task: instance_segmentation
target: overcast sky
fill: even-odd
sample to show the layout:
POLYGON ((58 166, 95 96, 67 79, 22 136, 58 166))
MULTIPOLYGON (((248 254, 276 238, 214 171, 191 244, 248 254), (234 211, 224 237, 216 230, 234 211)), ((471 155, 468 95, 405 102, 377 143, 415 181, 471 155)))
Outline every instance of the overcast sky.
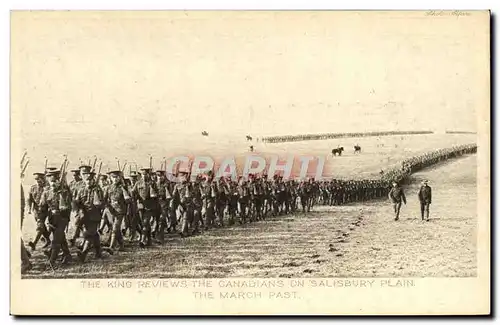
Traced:
POLYGON ((126 133, 130 135, 149 133, 160 135, 170 132, 198 133, 202 129, 215 133, 291 134, 305 132, 348 132, 382 130, 445 130, 476 130, 476 110, 486 103, 488 60, 488 21, 480 12, 464 17, 449 16, 435 17, 419 13, 353 13, 303 12, 215 13, 201 12, 151 13, 122 14, 69 13, 13 14, 12 26, 12 117, 22 117, 21 127, 26 137, 43 136, 50 138, 52 133, 85 134, 126 133))

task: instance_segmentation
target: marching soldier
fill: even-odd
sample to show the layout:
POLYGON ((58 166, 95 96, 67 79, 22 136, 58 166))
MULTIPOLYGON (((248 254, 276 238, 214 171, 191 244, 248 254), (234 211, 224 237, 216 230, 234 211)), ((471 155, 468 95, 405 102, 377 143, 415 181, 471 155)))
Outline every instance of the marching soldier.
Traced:
POLYGON ((222 177, 221 177, 216 181, 215 186, 216 197, 215 202, 215 210, 218 217, 218 223, 220 227, 224 227, 224 218, 226 214, 229 214, 229 209, 228 204, 229 206, 230 189, 228 184, 224 181, 222 177))
POLYGON ((193 209, 191 220, 189 226, 192 229, 191 234, 193 235, 199 232, 199 225, 203 226, 202 211, 203 206, 202 195, 201 182, 203 177, 199 174, 194 181, 190 184, 190 191, 192 199, 192 205, 193 209))
POLYGON ((142 247, 151 246, 152 242, 151 233, 151 223, 155 209, 156 209, 158 192, 157 191, 156 185, 152 180, 150 176, 151 168, 141 168, 142 178, 137 182, 132 190, 134 198, 137 198, 137 207, 140 221, 142 226, 141 237, 139 244, 142 247))
POLYGON ((130 186, 128 186, 128 191, 131 197, 131 200, 128 206, 127 215, 125 225, 126 229, 129 229, 129 236, 130 236, 129 240, 131 241, 135 240, 137 233, 141 234, 141 225, 138 213, 137 204, 137 198, 134 194, 132 190, 139 179, 139 175, 134 171, 130 171, 130 186))
POLYGON ((400 209, 402 204, 402 201, 406 206, 406 198, 403 189, 399 186, 397 182, 393 182, 393 187, 389 193, 388 195, 393 205, 395 216, 395 221, 399 220, 400 209))
POLYGON ((49 258, 49 262, 53 267, 60 251, 62 248, 63 254, 63 264, 69 263, 71 260, 71 255, 65 237, 65 230, 68 224, 71 206, 71 195, 67 187, 61 185, 59 179, 60 174, 57 170, 48 174, 49 187, 43 192, 39 203, 41 213, 48 215, 48 224, 52 232, 53 238, 50 251, 45 252, 49 258))
POLYGON ((170 203, 172 196, 170 192, 168 181, 166 177, 165 171, 159 169, 156 173, 158 177, 157 181, 158 195, 158 202, 160 211, 160 215, 158 229, 156 236, 156 238, 160 243, 164 244, 164 231, 167 226, 170 213, 169 209, 170 203))
POLYGON ((429 207, 432 201, 432 190, 430 186, 428 186, 428 181, 424 180, 420 189, 418 193, 419 203, 420 201, 421 214, 422 222, 424 219, 424 212, 425 214, 426 220, 429 221, 429 207))
POLYGON ((45 238, 45 245, 41 248, 45 249, 51 245, 50 234, 46 226, 47 214, 41 209, 40 202, 42 195, 44 191, 45 183, 45 175, 42 173, 34 173, 36 184, 32 185, 29 192, 28 200, 28 204, 29 214, 33 214, 34 218, 36 222, 36 236, 33 242, 30 241, 28 244, 31 248, 34 251, 38 242, 42 236, 45 238))
MULTIPOLYGON (((238 211, 238 206, 239 194, 237 184, 233 181, 232 181, 230 177, 224 178, 225 186, 228 189, 227 206, 229 217, 229 224, 232 225, 234 224, 238 211)), ((241 220, 239 220, 240 222, 241 224, 241 220)))
MULTIPOLYGON (((76 204, 76 200, 77 194, 80 189, 84 187, 90 174, 92 167, 88 165, 83 165, 79 167, 78 178, 82 177, 82 179, 74 182, 70 182, 70 188, 72 195, 72 208, 74 215, 74 223, 75 229, 74 233, 72 237, 69 241, 71 246, 73 247, 76 241, 80 236, 83 226, 83 216, 79 214, 79 209, 76 204)), ((75 175, 77 172, 72 171, 75 175)))
MULTIPOLYGON (((23 274, 30 270, 32 267, 30 260, 29 261, 30 256, 25 246, 21 235, 21 273, 23 274)), ((22 229, 23 221, 24 217, 25 205, 25 199, 24 190, 22 184, 21 185, 21 231, 22 229)))
POLYGON ((237 188, 238 193, 239 213, 240 219, 240 223, 246 223, 247 213, 250 195, 248 187, 245 180, 242 178, 240 178, 239 184, 237 188))
POLYGON ((189 235, 189 226, 192 222, 193 209, 192 200, 190 185, 187 179, 187 172, 179 171, 180 183, 177 183, 174 188, 174 198, 178 204, 178 212, 181 218, 181 236, 184 237, 189 235))
POLYGON ((110 249, 114 249, 115 244, 119 245, 118 250, 123 250, 124 244, 121 228, 122 222, 127 211, 127 204, 132 200, 122 181, 121 171, 110 171, 111 184, 106 189, 104 193, 104 203, 108 211, 112 216, 113 221, 112 230, 109 246, 110 249))
POLYGON ((215 205, 216 193, 215 184, 213 184, 212 173, 210 172, 205 175, 205 179, 201 186, 201 193, 202 205, 203 205, 202 209, 202 213, 204 221, 205 226, 205 230, 207 230, 214 226, 215 218, 215 205))
POLYGON ((96 258, 102 258, 102 251, 98 229, 101 219, 101 211, 104 201, 102 189, 98 185, 96 180, 94 180, 95 172, 85 170, 82 174, 84 177, 84 186, 79 189, 74 200, 78 209, 84 229, 84 240, 82 250, 78 254, 81 263, 85 262, 86 257, 90 250, 94 248, 96 258))

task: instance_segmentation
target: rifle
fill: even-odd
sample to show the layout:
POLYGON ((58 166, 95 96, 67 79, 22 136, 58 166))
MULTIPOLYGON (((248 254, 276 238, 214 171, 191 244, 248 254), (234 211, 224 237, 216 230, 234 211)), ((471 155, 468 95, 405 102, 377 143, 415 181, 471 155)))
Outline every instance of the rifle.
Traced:
POLYGON ((97 157, 95 155, 94 157, 94 161, 92 165, 92 170, 95 170, 95 166, 97 161, 97 157))
POLYGON ((60 177, 59 181, 61 184, 65 184, 66 182, 66 169, 69 164, 69 162, 66 155, 64 155, 65 158, 62 164, 61 163, 60 173, 60 177))
POLYGON ((47 171, 48 160, 46 156, 45 157, 45 162, 44 173, 48 172, 47 171))
POLYGON ((23 167, 25 158, 26 158, 27 152, 28 151, 25 151, 22 157, 21 162, 21 169, 23 167))
POLYGON ((24 176, 25 171, 27 167, 29 164, 29 159, 25 162, 27 163, 23 166, 25 167, 22 167, 21 176, 22 179, 24 176))

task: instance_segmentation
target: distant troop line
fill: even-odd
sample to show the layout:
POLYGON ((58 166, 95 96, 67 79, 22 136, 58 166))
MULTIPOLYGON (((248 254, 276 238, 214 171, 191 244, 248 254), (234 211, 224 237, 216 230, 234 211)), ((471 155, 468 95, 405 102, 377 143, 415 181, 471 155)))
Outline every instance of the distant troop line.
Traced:
MULTIPOLYGON (((403 182, 414 172, 445 159, 476 152, 477 146, 472 144, 437 150, 402 161, 401 165, 383 173, 380 179, 370 180, 344 180, 338 179, 320 180, 310 179, 301 181, 284 179, 277 175, 270 179, 265 175, 251 175, 247 178, 232 179, 228 177, 215 178, 210 171, 191 180, 188 170, 178 170, 178 182, 168 181, 164 169, 154 171, 151 167, 141 168, 140 173, 130 171, 126 179, 123 166, 104 175, 100 173, 101 165, 84 164, 71 171, 73 179, 67 183, 66 174, 68 163, 65 158, 60 168, 46 166, 45 171, 34 173, 35 184, 29 188, 26 198, 21 184, 21 228, 23 224, 25 210, 34 217, 36 224, 36 235, 28 244, 32 251, 36 250, 40 240, 45 242, 42 248, 50 266, 55 269, 59 261, 63 264, 73 263, 70 247, 76 247, 78 261, 84 263, 92 250, 95 258, 101 258, 105 252, 111 255, 124 248, 125 239, 143 248, 164 244, 166 233, 179 234, 183 237, 196 235, 204 231, 237 223, 242 224, 264 220, 271 216, 277 216, 300 212, 307 213, 316 205, 327 205, 334 206, 386 197, 391 193, 391 182, 403 182), (75 230, 71 238, 66 238, 70 221, 75 230)), ((21 241, 22 263, 23 271, 30 269, 29 252, 21 241)), ((23 174, 27 164, 24 154, 21 164, 23 174)))
POLYGON ((292 135, 288 135, 272 136, 262 137, 262 142, 272 143, 289 142, 301 141, 314 140, 321 140, 343 138, 349 138, 368 137, 379 136, 402 135, 409 135, 428 134, 432 134, 432 131, 388 131, 384 132, 369 132, 347 133, 326 133, 312 134, 292 135))

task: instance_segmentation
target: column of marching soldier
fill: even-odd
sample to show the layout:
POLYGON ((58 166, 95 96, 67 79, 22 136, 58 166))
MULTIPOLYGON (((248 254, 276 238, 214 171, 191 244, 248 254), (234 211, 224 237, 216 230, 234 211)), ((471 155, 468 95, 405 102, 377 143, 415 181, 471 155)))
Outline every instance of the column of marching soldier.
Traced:
MULTIPOLYGON (((279 176, 268 179, 267 175, 249 175, 248 179, 240 177, 236 180, 226 177, 215 179, 210 171, 191 180, 187 171, 181 171, 178 175, 179 182, 170 182, 163 170, 154 171, 150 168, 141 168, 141 174, 132 171, 127 179, 121 170, 109 171, 106 176, 95 172, 91 166, 83 165, 71 171, 73 179, 66 184, 64 169, 48 168, 46 172, 34 173, 35 184, 29 189, 26 202, 28 213, 33 215, 36 222, 36 237, 27 244, 34 252, 40 241, 44 241, 42 248, 52 268, 60 260, 63 265, 72 262, 70 248, 75 245, 79 262, 85 262, 89 252, 93 251, 95 259, 103 257, 103 252, 111 254, 124 249, 124 241, 136 242, 142 248, 165 242, 165 233, 178 233, 183 237, 194 235, 208 229, 237 223, 241 224, 263 220, 267 217, 299 212, 309 212, 316 205, 340 205, 388 196, 392 181, 400 182, 411 173, 435 162, 459 155, 475 152, 475 145, 465 145, 433 152, 403 161, 402 166, 384 174, 380 180, 364 180, 348 181, 335 179, 318 181, 311 179, 302 181, 286 180, 279 176), (71 238, 66 238, 70 219, 73 224, 74 232, 71 238), (109 233, 108 240, 103 241, 104 233, 109 233)), ((22 243, 23 271, 30 269, 29 254, 22 243)), ((22 220, 24 216, 24 191, 21 187, 22 203, 22 220)))

